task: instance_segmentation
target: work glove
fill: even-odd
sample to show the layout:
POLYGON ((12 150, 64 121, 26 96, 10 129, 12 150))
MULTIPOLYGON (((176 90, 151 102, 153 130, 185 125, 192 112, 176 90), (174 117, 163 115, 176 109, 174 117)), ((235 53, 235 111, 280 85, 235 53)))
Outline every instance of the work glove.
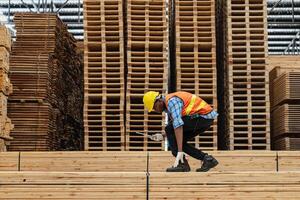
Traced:
POLYGON ((174 163, 173 166, 173 167, 177 167, 179 163, 180 160, 182 164, 183 163, 185 162, 183 160, 184 156, 184 152, 178 152, 174 163))
POLYGON ((163 141, 164 139, 163 135, 161 133, 157 133, 152 135, 151 135, 150 139, 154 141, 160 142, 158 141, 163 141))

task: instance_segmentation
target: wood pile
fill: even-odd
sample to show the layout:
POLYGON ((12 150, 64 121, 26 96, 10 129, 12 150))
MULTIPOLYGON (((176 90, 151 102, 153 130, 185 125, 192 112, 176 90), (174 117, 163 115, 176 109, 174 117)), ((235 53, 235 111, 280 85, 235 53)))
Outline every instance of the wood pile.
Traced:
POLYGON ((7 113, 7 101, 8 97, 12 92, 12 85, 8 77, 9 71, 9 56, 11 49, 11 38, 10 34, 5 26, 0 26, 0 152, 3 151, 7 151, 7 146, 11 143, 8 141, 12 140, 10 133, 14 126, 13 125, 10 118, 8 118, 7 113))
POLYGON ((220 160, 220 166, 207 173, 192 172, 186 173, 168 173, 164 171, 169 158, 172 158, 171 152, 122 152, 118 151, 112 152, 85 152, 81 151, 65 152, 0 152, 0 164, 1 198, 6 199, 87 199, 148 199, 176 199, 180 200, 184 198, 189 199, 226 199, 230 200, 251 199, 298 199, 300 192, 299 152, 253 151, 246 151, 216 151, 210 152, 220 160))
POLYGON ((168 67, 167 56, 168 58, 167 49, 168 42, 167 27, 166 1, 162 0, 155 1, 147 0, 127 0, 127 24, 128 28, 127 49, 127 64, 126 101, 126 150, 164 150, 164 142, 155 142, 149 139, 145 136, 135 134, 135 132, 160 132, 164 131, 164 115, 160 114, 148 113, 143 106, 143 94, 150 90, 159 92, 161 94, 165 94, 167 87, 167 73, 168 67))
POLYGON ((300 116, 300 93, 299 89, 300 85, 300 66, 299 68, 300 61, 299 56, 270 56, 268 60, 270 68, 270 88, 271 110, 271 129, 273 144, 274 149, 279 150, 300 150, 300 128, 299 124, 300 116))
MULTIPOLYGON (((215 2, 212 0, 203 1, 191 0, 180 0, 175 2, 175 31, 176 75, 176 91, 183 90, 198 95, 217 110, 217 73, 216 62, 215 11, 215 2)), ((211 127, 211 128, 195 138, 195 139, 192 143, 198 148, 205 150, 217 150, 217 119, 211 127)))
POLYGON ((267 16, 266 1, 260 0, 245 0, 243 1, 229 0, 226 2, 216 1, 223 6, 218 5, 219 24, 224 24, 218 31, 218 35, 222 43, 221 50, 218 54, 218 58, 221 64, 220 72, 225 72, 225 77, 221 79, 219 86, 219 94, 223 94, 225 99, 222 103, 224 115, 220 118, 222 125, 225 135, 229 135, 224 137, 229 139, 229 149, 234 150, 270 150, 270 118, 269 109, 270 105, 269 96, 268 77, 266 60, 267 50, 267 16), (224 58, 225 62, 221 62, 224 58))
POLYGON ((125 124, 124 120, 125 86, 125 71, 124 64, 125 62, 123 26, 123 6, 121 0, 86 0, 84 3, 84 29, 85 33, 84 46, 84 58, 85 62, 84 73, 84 120, 85 150, 125 150, 125 124))
POLYGON ((70 150, 78 150, 83 148, 82 123, 82 104, 83 100, 82 65, 79 56, 76 52, 76 42, 72 35, 68 33, 67 28, 56 15, 50 14, 17 13, 14 18, 17 32, 16 42, 13 44, 10 62, 11 70, 10 79, 15 86, 8 104, 9 114, 15 124, 15 128, 12 134, 14 140, 11 144, 9 150, 16 151, 70 150))

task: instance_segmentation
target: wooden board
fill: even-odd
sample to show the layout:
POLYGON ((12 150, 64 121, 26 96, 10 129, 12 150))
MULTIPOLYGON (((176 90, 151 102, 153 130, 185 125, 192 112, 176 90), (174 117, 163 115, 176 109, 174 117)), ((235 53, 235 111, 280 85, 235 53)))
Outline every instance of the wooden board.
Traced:
POLYGON ((147 170, 146 163, 147 156, 146 152, 129 152, 125 151, 117 152, 118 151, 112 152, 84 152, 77 151, 67 152, 21 152, 20 159, 20 171, 66 171, 97 172, 143 172, 147 170))
POLYGON ((0 171, 18 171, 19 165, 19 152, 0 152, 0 161, 1 159, 0 166, 0 171))
POLYGON ((49 197, 56 199, 133 199, 146 199, 146 175, 142 172, 93 172, 13 172, 0 172, 0 176, 1 190, 2 194, 1 198, 8 199, 49 199, 49 197))
POLYGON ((300 159, 300 151, 278 151, 278 167, 279 171, 299 171, 300 159))
POLYGON ((213 172, 205 173, 160 173, 151 173, 150 178, 150 199, 182 199, 182 197, 189 199, 233 199, 237 200, 244 199, 297 199, 300 194, 299 191, 300 186, 298 181, 300 176, 299 172, 239 172, 217 173, 213 172))
MULTIPOLYGON (((270 151, 211 151, 209 152, 205 152, 215 157, 219 161, 219 165, 215 168, 210 171, 214 172, 252 171, 276 171, 276 152, 270 151)), ((150 172, 162 172, 166 170, 166 168, 171 167, 175 160, 175 159, 170 152, 150 152, 150 160, 149 164, 150 164, 149 168, 150 172)), ((201 167, 201 161, 195 159, 189 156, 188 159, 191 169, 191 171, 195 171, 196 169, 201 167)))

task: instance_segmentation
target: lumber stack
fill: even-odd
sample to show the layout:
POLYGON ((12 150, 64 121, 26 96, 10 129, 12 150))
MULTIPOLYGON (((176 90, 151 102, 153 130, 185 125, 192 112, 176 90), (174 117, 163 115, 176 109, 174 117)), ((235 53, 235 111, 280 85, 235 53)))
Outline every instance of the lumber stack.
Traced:
POLYGON ((123 24, 123 9, 121 0, 88 0, 84 2, 84 28, 85 32, 84 47, 84 58, 85 62, 84 71, 84 118, 85 150, 125 150, 124 103, 125 99, 124 76, 124 47, 123 24))
POLYGON ((75 39, 68 33, 67 28, 56 15, 50 14, 17 13, 14 18, 17 32, 16 41, 13 46, 10 62, 12 83, 15 84, 13 92, 9 99, 8 107, 10 116, 15 124, 15 128, 12 134, 14 140, 11 144, 9 150, 16 151, 31 151, 81 149, 82 131, 82 84, 82 67, 78 55, 75 50, 75 39))
MULTIPOLYGON (((189 92, 199 96, 216 109, 217 109, 217 95, 216 52, 215 23, 215 2, 212 0, 203 1, 191 0, 180 0, 175 2, 175 41, 176 49, 176 89, 189 92)), ((195 146, 204 150, 217 150, 217 123, 216 119, 211 128, 201 135, 201 137, 197 136, 193 142, 195 146)))
POLYGON ((253 151, 216 151, 210 152, 221 161, 218 168, 206 173, 193 172, 183 173, 170 173, 164 172, 166 166, 162 167, 171 156, 171 152, 122 152, 118 151, 112 152, 85 152, 79 151, 69 152, 0 152, 0 169, 1 199, 50 199, 96 199, 148 199, 184 199, 231 199, 237 200, 242 199, 298 199, 300 192, 299 152, 253 151))
POLYGON ((299 65, 300 61, 298 56, 288 56, 285 58, 281 56, 273 56, 269 58, 269 64, 272 69, 270 72, 270 87, 271 109, 271 130, 273 142, 274 149, 279 150, 300 150, 300 128, 299 124, 300 116, 300 93, 299 89, 300 83, 300 69, 299 65))
MULTIPOLYGON (((266 63, 267 45, 267 26, 266 2, 262 0, 243 0, 239 1, 233 0, 228 0, 225 4, 222 12, 224 26, 220 37, 224 39, 223 44, 225 47, 224 51, 226 63, 223 66, 228 77, 224 78, 225 87, 224 96, 229 99, 225 103, 227 117, 229 121, 228 126, 229 133, 224 133, 229 135, 229 148, 232 150, 246 149, 253 150, 266 150, 270 149, 270 140, 269 93, 267 67, 266 63), (225 33, 225 37, 221 36, 225 33)), ((223 55, 219 53, 219 59, 223 59, 223 55)))
POLYGON ((0 26, 0 152, 2 151, 6 151, 7 149, 6 145, 7 146, 12 138, 10 136, 10 132, 13 128, 13 126, 9 117, 8 119, 7 112, 7 101, 8 97, 12 92, 12 85, 8 77, 9 69, 9 56, 11 49, 11 38, 10 34, 5 26, 0 26))
POLYGON ((127 0, 127 24, 128 28, 127 49, 127 70, 128 68, 126 87, 127 85, 126 96, 126 150, 162 150, 165 145, 161 142, 156 142, 152 141, 145 136, 135 134, 135 132, 143 132, 147 133, 164 131, 164 119, 163 114, 148 113, 143 106, 143 94, 148 91, 156 91, 161 94, 165 94, 167 87, 167 75, 168 65, 167 58, 168 56, 167 51, 168 39, 167 28, 166 3, 164 0, 153 1, 147 0, 127 0))

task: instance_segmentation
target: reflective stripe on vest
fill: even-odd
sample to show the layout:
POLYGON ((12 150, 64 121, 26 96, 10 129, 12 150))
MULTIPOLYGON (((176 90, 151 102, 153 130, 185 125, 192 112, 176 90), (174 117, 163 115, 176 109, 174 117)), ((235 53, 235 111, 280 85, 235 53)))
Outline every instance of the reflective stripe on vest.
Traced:
POLYGON ((179 97, 183 102, 182 116, 198 114, 206 114, 210 112, 211 112, 212 109, 210 105, 205 102, 204 100, 197 96, 190 93, 184 92, 177 92, 173 93, 166 95, 166 106, 168 106, 168 100, 174 96, 179 97))

